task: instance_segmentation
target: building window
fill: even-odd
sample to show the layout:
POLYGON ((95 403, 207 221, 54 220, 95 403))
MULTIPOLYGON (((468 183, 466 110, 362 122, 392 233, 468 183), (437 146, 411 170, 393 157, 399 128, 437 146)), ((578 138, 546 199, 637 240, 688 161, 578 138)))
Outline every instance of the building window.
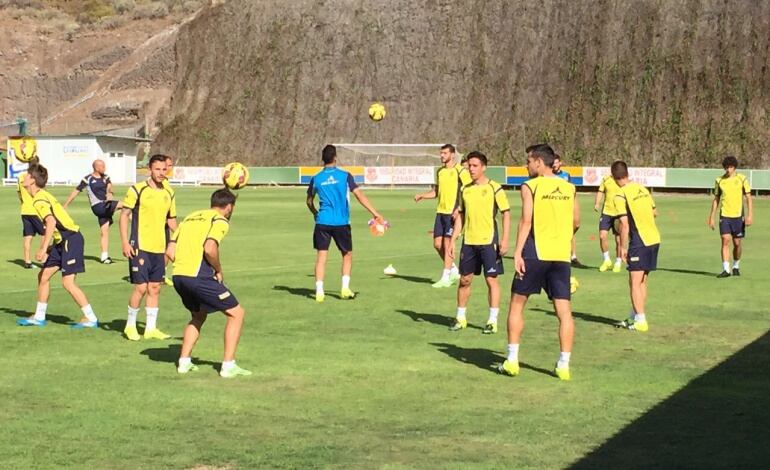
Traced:
POLYGON ((110 152, 109 155, 110 158, 122 158, 124 157, 124 153, 122 152, 110 152))

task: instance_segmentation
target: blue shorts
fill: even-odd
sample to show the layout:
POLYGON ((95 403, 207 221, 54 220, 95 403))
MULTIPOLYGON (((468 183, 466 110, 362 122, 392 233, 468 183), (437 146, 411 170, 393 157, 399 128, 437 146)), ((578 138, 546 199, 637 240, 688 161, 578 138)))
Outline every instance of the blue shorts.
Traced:
POLYGON ((316 224, 314 229, 313 238, 313 245, 316 250, 328 251, 332 238, 340 252, 344 253, 351 252, 353 248, 352 241, 351 225, 335 226, 316 224))
POLYGON ((599 231, 612 231, 614 235, 619 235, 619 231, 617 229, 615 224, 619 217, 617 216, 612 216, 604 214, 601 214, 599 221, 599 231))
POLYGON ((98 222, 100 227, 105 224, 109 223, 111 225, 113 222, 113 216, 118 204, 118 201, 110 200, 112 201, 104 201, 91 206, 92 211, 94 215, 98 218, 98 222))
POLYGON ((215 278, 205 278, 173 275, 173 280, 174 288, 182 300, 185 307, 192 313, 209 313, 217 311, 225 311, 238 306, 239 302, 223 283, 218 282, 215 278))
POLYGON ((443 237, 447 238, 452 237, 453 232, 454 228, 454 220, 451 214, 443 214, 437 213, 434 224, 433 233, 433 237, 436 238, 443 237))
POLYGON ((502 259, 499 254, 497 243, 486 245, 462 245, 460 256, 459 271, 461 275, 473 274, 478 275, 483 273, 485 277, 496 277, 504 273, 502 259))
POLYGON ((139 250, 137 255, 129 260, 129 277, 132 284, 143 284, 151 282, 162 282, 165 274, 165 254, 151 253, 139 250))
POLYGON ((656 245, 646 246, 642 245, 630 246, 628 250, 628 271, 642 271, 646 272, 655 271, 657 267, 657 260, 660 244, 654 244, 656 245))
POLYGON ((515 275, 511 288, 512 293, 527 296, 534 294, 539 294, 543 289, 551 300, 556 299, 571 300, 570 285, 571 267, 570 262, 556 261, 544 261, 529 258, 524 260, 525 264, 525 273, 521 276, 515 275))
POLYGON ((44 226, 40 218, 34 215, 22 215, 22 227, 23 237, 38 235, 43 235, 45 231, 44 226))
POLYGON ((84 238, 80 232, 73 232, 63 237, 62 241, 52 246, 48 254, 48 257, 43 265, 44 269, 50 267, 59 267, 63 276, 85 272, 84 253, 84 238))
POLYGON ((734 238, 745 238, 745 222, 743 217, 729 218, 731 217, 720 217, 720 221, 719 226, 721 235, 729 234, 734 238))

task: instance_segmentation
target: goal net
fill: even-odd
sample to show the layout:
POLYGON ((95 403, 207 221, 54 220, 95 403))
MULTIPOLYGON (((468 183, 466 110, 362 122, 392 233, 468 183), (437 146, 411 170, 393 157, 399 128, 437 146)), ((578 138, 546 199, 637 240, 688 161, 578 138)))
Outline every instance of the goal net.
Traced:
POLYGON ((442 144, 383 144, 339 143, 335 145, 337 149, 337 160, 339 165, 344 166, 383 167, 410 166, 424 166, 431 167, 440 166, 439 152, 442 144))

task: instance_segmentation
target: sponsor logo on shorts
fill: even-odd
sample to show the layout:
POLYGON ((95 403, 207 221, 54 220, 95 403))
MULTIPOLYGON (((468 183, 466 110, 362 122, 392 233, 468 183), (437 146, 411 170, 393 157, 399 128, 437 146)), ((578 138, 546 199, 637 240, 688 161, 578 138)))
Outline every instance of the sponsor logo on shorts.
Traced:
POLYGON ((68 265, 72 265, 76 263, 76 260, 74 259, 70 260, 68 260, 66 264, 68 265))
POLYGON ((635 262, 637 262, 641 259, 638 257, 632 257, 631 256, 630 261, 635 262))
POLYGON ((132 272, 138 272, 139 270, 139 268, 137 267, 133 267, 131 268, 132 272))
POLYGON ((487 272, 488 273, 495 273, 497 272, 495 268, 494 267, 490 268, 487 272))
POLYGON ((219 295, 219 300, 223 300, 227 298, 231 295, 229 291, 225 291, 225 292, 219 295))

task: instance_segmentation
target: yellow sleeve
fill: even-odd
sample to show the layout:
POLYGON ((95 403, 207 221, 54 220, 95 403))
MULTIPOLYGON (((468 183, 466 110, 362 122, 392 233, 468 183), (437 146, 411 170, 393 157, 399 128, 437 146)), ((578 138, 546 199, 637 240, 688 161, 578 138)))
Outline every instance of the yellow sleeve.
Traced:
POLYGON ((615 197, 614 201, 617 214, 617 216, 622 216, 627 215, 627 201, 625 196, 623 192, 619 192, 615 197))
POLYGON ((459 177, 461 185, 464 186, 469 184, 473 181, 467 169, 463 168, 462 167, 459 171, 459 177))
POLYGON ((128 190, 126 195, 122 201, 124 208, 134 209, 136 205, 138 197, 138 191, 136 186, 131 186, 128 190))
POLYGON ((605 178, 603 178, 599 186, 598 191, 604 193, 606 192, 606 187, 605 183, 607 180, 606 176, 605 178))
POLYGON ((498 208, 501 212, 504 212, 510 210, 510 206, 507 197, 503 188, 502 187, 498 187, 495 193, 495 201, 498 208))
POLYGON ((720 178, 715 179, 715 183, 714 192, 715 196, 721 197, 720 178))
POLYGON ((37 199, 33 201, 33 206, 41 220, 45 221, 48 216, 53 216, 51 203, 45 200, 41 199, 37 199))
POLYGON ((178 239, 181 226, 181 224, 180 224, 175 231, 171 234, 170 241, 171 242, 177 242, 178 239))
POLYGON ((221 243, 221 242, 229 230, 229 223, 226 219, 222 218, 215 218, 212 223, 211 229, 210 229, 206 239, 212 239, 217 242, 217 244, 221 243))
POLYGON ((751 191, 750 184, 747 178, 744 177, 743 182, 743 190, 744 194, 749 194, 751 191))
POLYGON ((175 194, 171 194, 171 203, 168 215, 168 218, 176 218, 177 216, 176 205, 175 198, 175 194))

